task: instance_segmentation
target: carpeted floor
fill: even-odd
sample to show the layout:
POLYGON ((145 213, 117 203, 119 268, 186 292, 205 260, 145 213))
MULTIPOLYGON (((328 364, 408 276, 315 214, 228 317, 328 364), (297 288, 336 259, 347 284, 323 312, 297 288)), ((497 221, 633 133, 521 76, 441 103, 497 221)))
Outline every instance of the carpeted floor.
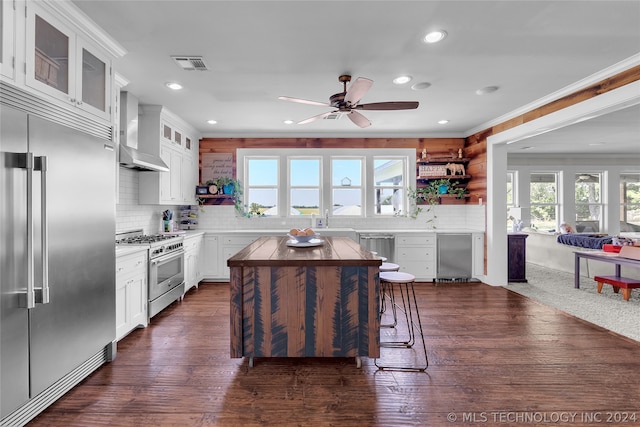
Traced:
POLYGON ((509 283, 506 288, 544 304, 553 307, 587 321, 640 342, 640 289, 632 290, 630 301, 624 301, 621 293, 615 295, 612 286, 605 284, 601 294, 597 294, 597 283, 591 278, 582 275, 580 282, 580 289, 574 289, 574 275, 534 264, 526 263, 526 276, 529 283, 509 283))

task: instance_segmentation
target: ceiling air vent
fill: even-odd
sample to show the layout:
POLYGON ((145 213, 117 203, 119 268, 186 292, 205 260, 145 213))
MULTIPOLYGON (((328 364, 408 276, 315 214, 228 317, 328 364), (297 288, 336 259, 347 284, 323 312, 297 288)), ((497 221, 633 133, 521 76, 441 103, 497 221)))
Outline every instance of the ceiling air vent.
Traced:
POLYGON ((343 114, 340 112, 334 112, 324 117, 324 120, 339 120, 342 116, 343 114))
POLYGON ((171 56, 172 60, 181 68, 188 71, 207 71, 208 69, 206 65, 202 56, 171 56))

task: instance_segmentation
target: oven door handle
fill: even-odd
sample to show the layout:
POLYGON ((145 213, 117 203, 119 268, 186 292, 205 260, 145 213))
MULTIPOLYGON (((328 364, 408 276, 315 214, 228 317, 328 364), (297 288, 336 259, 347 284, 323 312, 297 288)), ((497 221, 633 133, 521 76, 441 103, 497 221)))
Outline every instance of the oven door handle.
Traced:
POLYGON ((155 266, 162 263, 165 263, 172 260, 183 256, 184 255, 184 251, 182 250, 180 251, 175 252, 156 258, 151 260, 150 262, 151 266, 155 266))

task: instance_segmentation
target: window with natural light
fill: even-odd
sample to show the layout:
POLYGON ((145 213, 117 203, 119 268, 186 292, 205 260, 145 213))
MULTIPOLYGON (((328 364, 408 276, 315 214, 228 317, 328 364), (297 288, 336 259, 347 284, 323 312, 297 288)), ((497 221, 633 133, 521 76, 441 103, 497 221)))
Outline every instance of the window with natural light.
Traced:
POLYGON ((405 202, 404 189, 406 185, 405 180, 406 161, 402 158, 392 158, 376 157, 374 160, 374 180, 375 213, 379 215, 399 215, 405 211, 405 202))
POLYGON ((361 216, 363 213, 363 178, 362 180, 364 158, 340 158, 332 157, 331 159, 332 215, 354 215, 361 216))
POLYGON ((620 175, 620 232, 640 232, 640 173, 624 173, 620 175))
POLYGON ((290 203, 291 215, 319 215, 321 206, 321 158, 289 158, 289 177, 290 203))
POLYGON ((601 228, 602 214, 603 207, 602 204, 601 189, 602 173, 585 173, 575 173, 575 203, 576 219, 575 228, 577 232, 599 232, 601 228))
POLYGON ((530 178, 530 197, 531 227, 540 230, 555 230, 558 228, 557 219, 558 204, 557 189, 557 173, 531 173, 530 178))
POLYGON ((358 217, 383 215, 388 216, 406 214, 407 199, 407 188, 416 184, 408 178, 414 175, 416 154, 414 149, 297 149, 289 150, 267 149, 238 149, 237 153, 238 175, 244 186, 244 203, 251 215, 283 217, 302 215, 324 215, 327 210, 331 216, 358 217))
POLYGON ((245 157, 245 168, 246 172, 244 195, 245 193, 245 203, 250 213, 256 215, 274 216, 279 215, 278 205, 279 191, 278 193, 279 181, 279 158, 259 158, 245 157))

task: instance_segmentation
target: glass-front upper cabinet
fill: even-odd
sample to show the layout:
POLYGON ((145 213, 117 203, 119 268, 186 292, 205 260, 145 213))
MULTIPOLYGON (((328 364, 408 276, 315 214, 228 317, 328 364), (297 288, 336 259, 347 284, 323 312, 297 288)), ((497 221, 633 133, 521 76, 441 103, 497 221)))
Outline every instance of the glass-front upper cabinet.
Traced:
POLYGON ((48 12, 39 8, 35 3, 27 8, 26 84, 31 87, 104 119, 110 120, 110 62, 107 56, 76 35, 74 31, 48 12))
POLYGON ((15 28, 15 19, 14 2, 8 2, 2 1, 0 4, 0 21, 1 25, 0 36, 0 74, 11 79, 14 79, 15 65, 15 36, 14 32, 15 28))

